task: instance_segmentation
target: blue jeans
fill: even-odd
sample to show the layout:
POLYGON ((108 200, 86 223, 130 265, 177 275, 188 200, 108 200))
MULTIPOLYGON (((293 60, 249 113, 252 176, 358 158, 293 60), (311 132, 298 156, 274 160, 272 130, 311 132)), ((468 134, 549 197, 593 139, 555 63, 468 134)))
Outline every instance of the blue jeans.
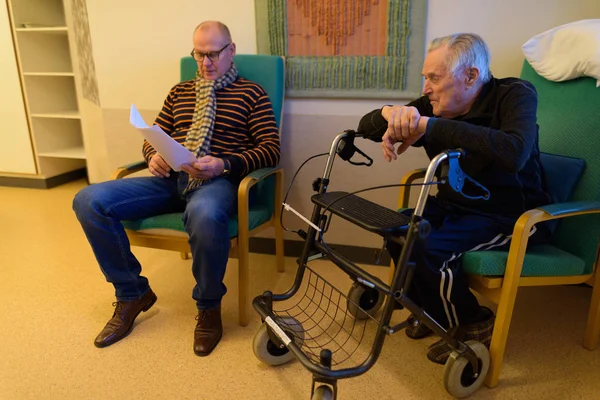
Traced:
POLYGON ((141 265, 130 250, 130 244, 121 221, 139 219, 166 213, 183 212, 183 219, 193 257, 192 270, 196 283, 192 295, 199 309, 217 308, 227 290, 223 282, 231 242, 228 233, 228 220, 237 208, 237 185, 224 178, 217 178, 206 182, 196 190, 184 196, 180 195, 185 187, 187 175, 171 172, 170 178, 146 177, 130 178, 105 182, 84 187, 74 198, 73 207, 107 281, 114 284, 117 300, 121 301, 134 300, 143 296, 149 289, 148 279, 141 275, 141 265))

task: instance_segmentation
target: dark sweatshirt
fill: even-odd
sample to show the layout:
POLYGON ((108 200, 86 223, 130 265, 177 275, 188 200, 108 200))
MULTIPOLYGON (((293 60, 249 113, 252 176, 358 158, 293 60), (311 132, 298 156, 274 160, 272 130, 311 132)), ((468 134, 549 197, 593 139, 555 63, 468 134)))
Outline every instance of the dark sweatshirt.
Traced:
MULTIPOLYGON (((452 119, 432 118, 427 126, 426 132, 413 146, 423 146, 430 159, 447 149, 463 148, 467 156, 460 159, 460 165, 466 174, 490 190, 490 200, 470 200, 445 185, 440 185, 437 197, 463 207, 482 212, 515 217, 530 209, 551 203, 551 199, 545 188, 538 144, 538 127, 536 123, 537 93, 533 85, 526 81, 515 78, 496 79, 492 78, 483 88, 467 114, 452 119)), ((387 128, 387 123, 378 108, 361 118, 358 130, 376 141, 380 141, 387 128)), ((416 107, 422 116, 434 117, 432 107, 426 95, 407 105, 416 107)), ((481 189, 467 183, 462 191, 471 196, 483 194, 481 189)))

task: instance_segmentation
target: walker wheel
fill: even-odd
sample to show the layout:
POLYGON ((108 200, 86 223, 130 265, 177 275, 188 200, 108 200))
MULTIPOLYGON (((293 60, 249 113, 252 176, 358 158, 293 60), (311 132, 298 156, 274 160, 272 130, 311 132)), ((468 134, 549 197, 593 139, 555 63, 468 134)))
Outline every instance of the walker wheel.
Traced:
POLYGON ((357 319, 365 319, 369 316, 374 316, 381 307, 385 297, 377 290, 373 288, 369 288, 362 285, 357 282, 354 282, 348 293, 347 309, 349 313, 357 319))
POLYGON ((330 387, 329 386, 321 385, 315 390, 311 398, 311 400, 332 400, 333 398, 333 393, 330 387))
MULTIPOLYGON (((253 341, 253 350, 256 357, 262 362, 270 366, 275 366, 284 364, 294 359, 294 354, 287 349, 284 345, 280 346, 272 341, 269 335, 269 329, 267 323, 263 322, 255 334, 253 341)), ((293 340, 296 345, 301 346, 304 340, 304 331, 301 324, 295 319, 291 317, 281 317, 275 319, 279 327, 293 340)))
POLYGON ((475 353, 479 360, 479 369, 477 377, 473 377, 473 369, 466 357, 459 355, 456 351, 452 352, 445 365, 444 370, 444 384, 446 389, 449 394, 456 398, 464 398, 469 396, 479 389, 482 385, 488 372, 490 365, 490 357, 488 349, 482 343, 475 341, 468 341, 464 343, 469 346, 475 353))

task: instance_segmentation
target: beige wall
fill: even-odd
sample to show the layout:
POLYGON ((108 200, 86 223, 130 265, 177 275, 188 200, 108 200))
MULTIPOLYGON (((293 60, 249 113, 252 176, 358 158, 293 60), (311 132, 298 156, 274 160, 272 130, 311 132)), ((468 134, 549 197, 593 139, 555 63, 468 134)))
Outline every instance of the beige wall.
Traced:
MULTIPOLYGON (((219 19, 230 26, 239 53, 255 53, 254 4, 249 0, 230 0, 220 3, 209 0, 173 0, 167 3, 159 0, 89 0, 88 9, 101 102, 104 111, 110 168, 139 159, 141 138, 128 124, 128 107, 134 102, 150 121, 161 106, 168 91, 178 78, 178 59, 189 52, 191 45, 191 31, 198 22, 207 19, 219 19)), ((600 0, 452 0, 429 0, 427 40, 459 31, 478 32, 488 43, 492 53, 492 72, 497 76, 518 75, 523 61, 520 47, 531 36, 558 25, 581 19, 600 18, 600 0)), ((283 158, 282 162, 288 181, 302 161, 311 155, 328 150, 331 140, 337 132, 355 127, 361 115, 381 105, 383 101, 353 100, 290 100, 286 101, 282 142, 283 158)), ((336 164, 332 190, 355 190, 367 186, 394 183, 408 170, 425 165, 427 161, 421 151, 413 148, 392 165, 385 164, 375 143, 360 144, 377 160, 371 169, 352 167, 346 164, 336 164)), ((310 211, 310 182, 321 173, 323 162, 317 161, 305 168, 287 202, 306 213, 310 211)), ((332 227, 327 238, 329 242, 378 247, 379 240, 344 223, 332 227)), ((388 189, 367 196, 373 200, 393 208, 397 191, 388 189)), ((294 217, 287 217, 287 223, 296 228, 302 226, 294 217)))
POLYGON ((219 2, 212 0, 87 0, 87 6, 102 107, 108 109, 124 109, 135 103, 139 109, 159 109, 170 88, 178 81, 180 56, 188 55, 192 48, 192 33, 195 26, 203 20, 220 20, 228 25, 240 53, 256 53, 254 15, 254 5, 252 0, 230 0, 219 2))

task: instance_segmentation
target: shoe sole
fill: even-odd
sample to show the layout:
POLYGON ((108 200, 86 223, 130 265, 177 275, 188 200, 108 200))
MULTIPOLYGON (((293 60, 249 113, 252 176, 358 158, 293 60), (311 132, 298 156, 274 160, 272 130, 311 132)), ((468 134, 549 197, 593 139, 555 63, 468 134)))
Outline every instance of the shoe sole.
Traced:
POLYGON ((113 341, 101 343, 96 343, 98 342, 94 341, 94 345, 98 348, 104 348, 109 346, 125 338, 132 332, 135 322, 135 320, 140 313, 148 311, 155 303, 157 301, 157 297, 155 295, 154 297, 151 302, 150 302, 145 306, 136 314, 130 327, 127 332, 124 333, 124 334, 113 341))
POLYGON ((212 347, 206 352, 199 352, 195 350, 194 351, 195 354, 200 357, 204 357, 207 356, 212 353, 212 352, 216 347, 220 341, 223 333, 222 330, 218 338, 212 347))

